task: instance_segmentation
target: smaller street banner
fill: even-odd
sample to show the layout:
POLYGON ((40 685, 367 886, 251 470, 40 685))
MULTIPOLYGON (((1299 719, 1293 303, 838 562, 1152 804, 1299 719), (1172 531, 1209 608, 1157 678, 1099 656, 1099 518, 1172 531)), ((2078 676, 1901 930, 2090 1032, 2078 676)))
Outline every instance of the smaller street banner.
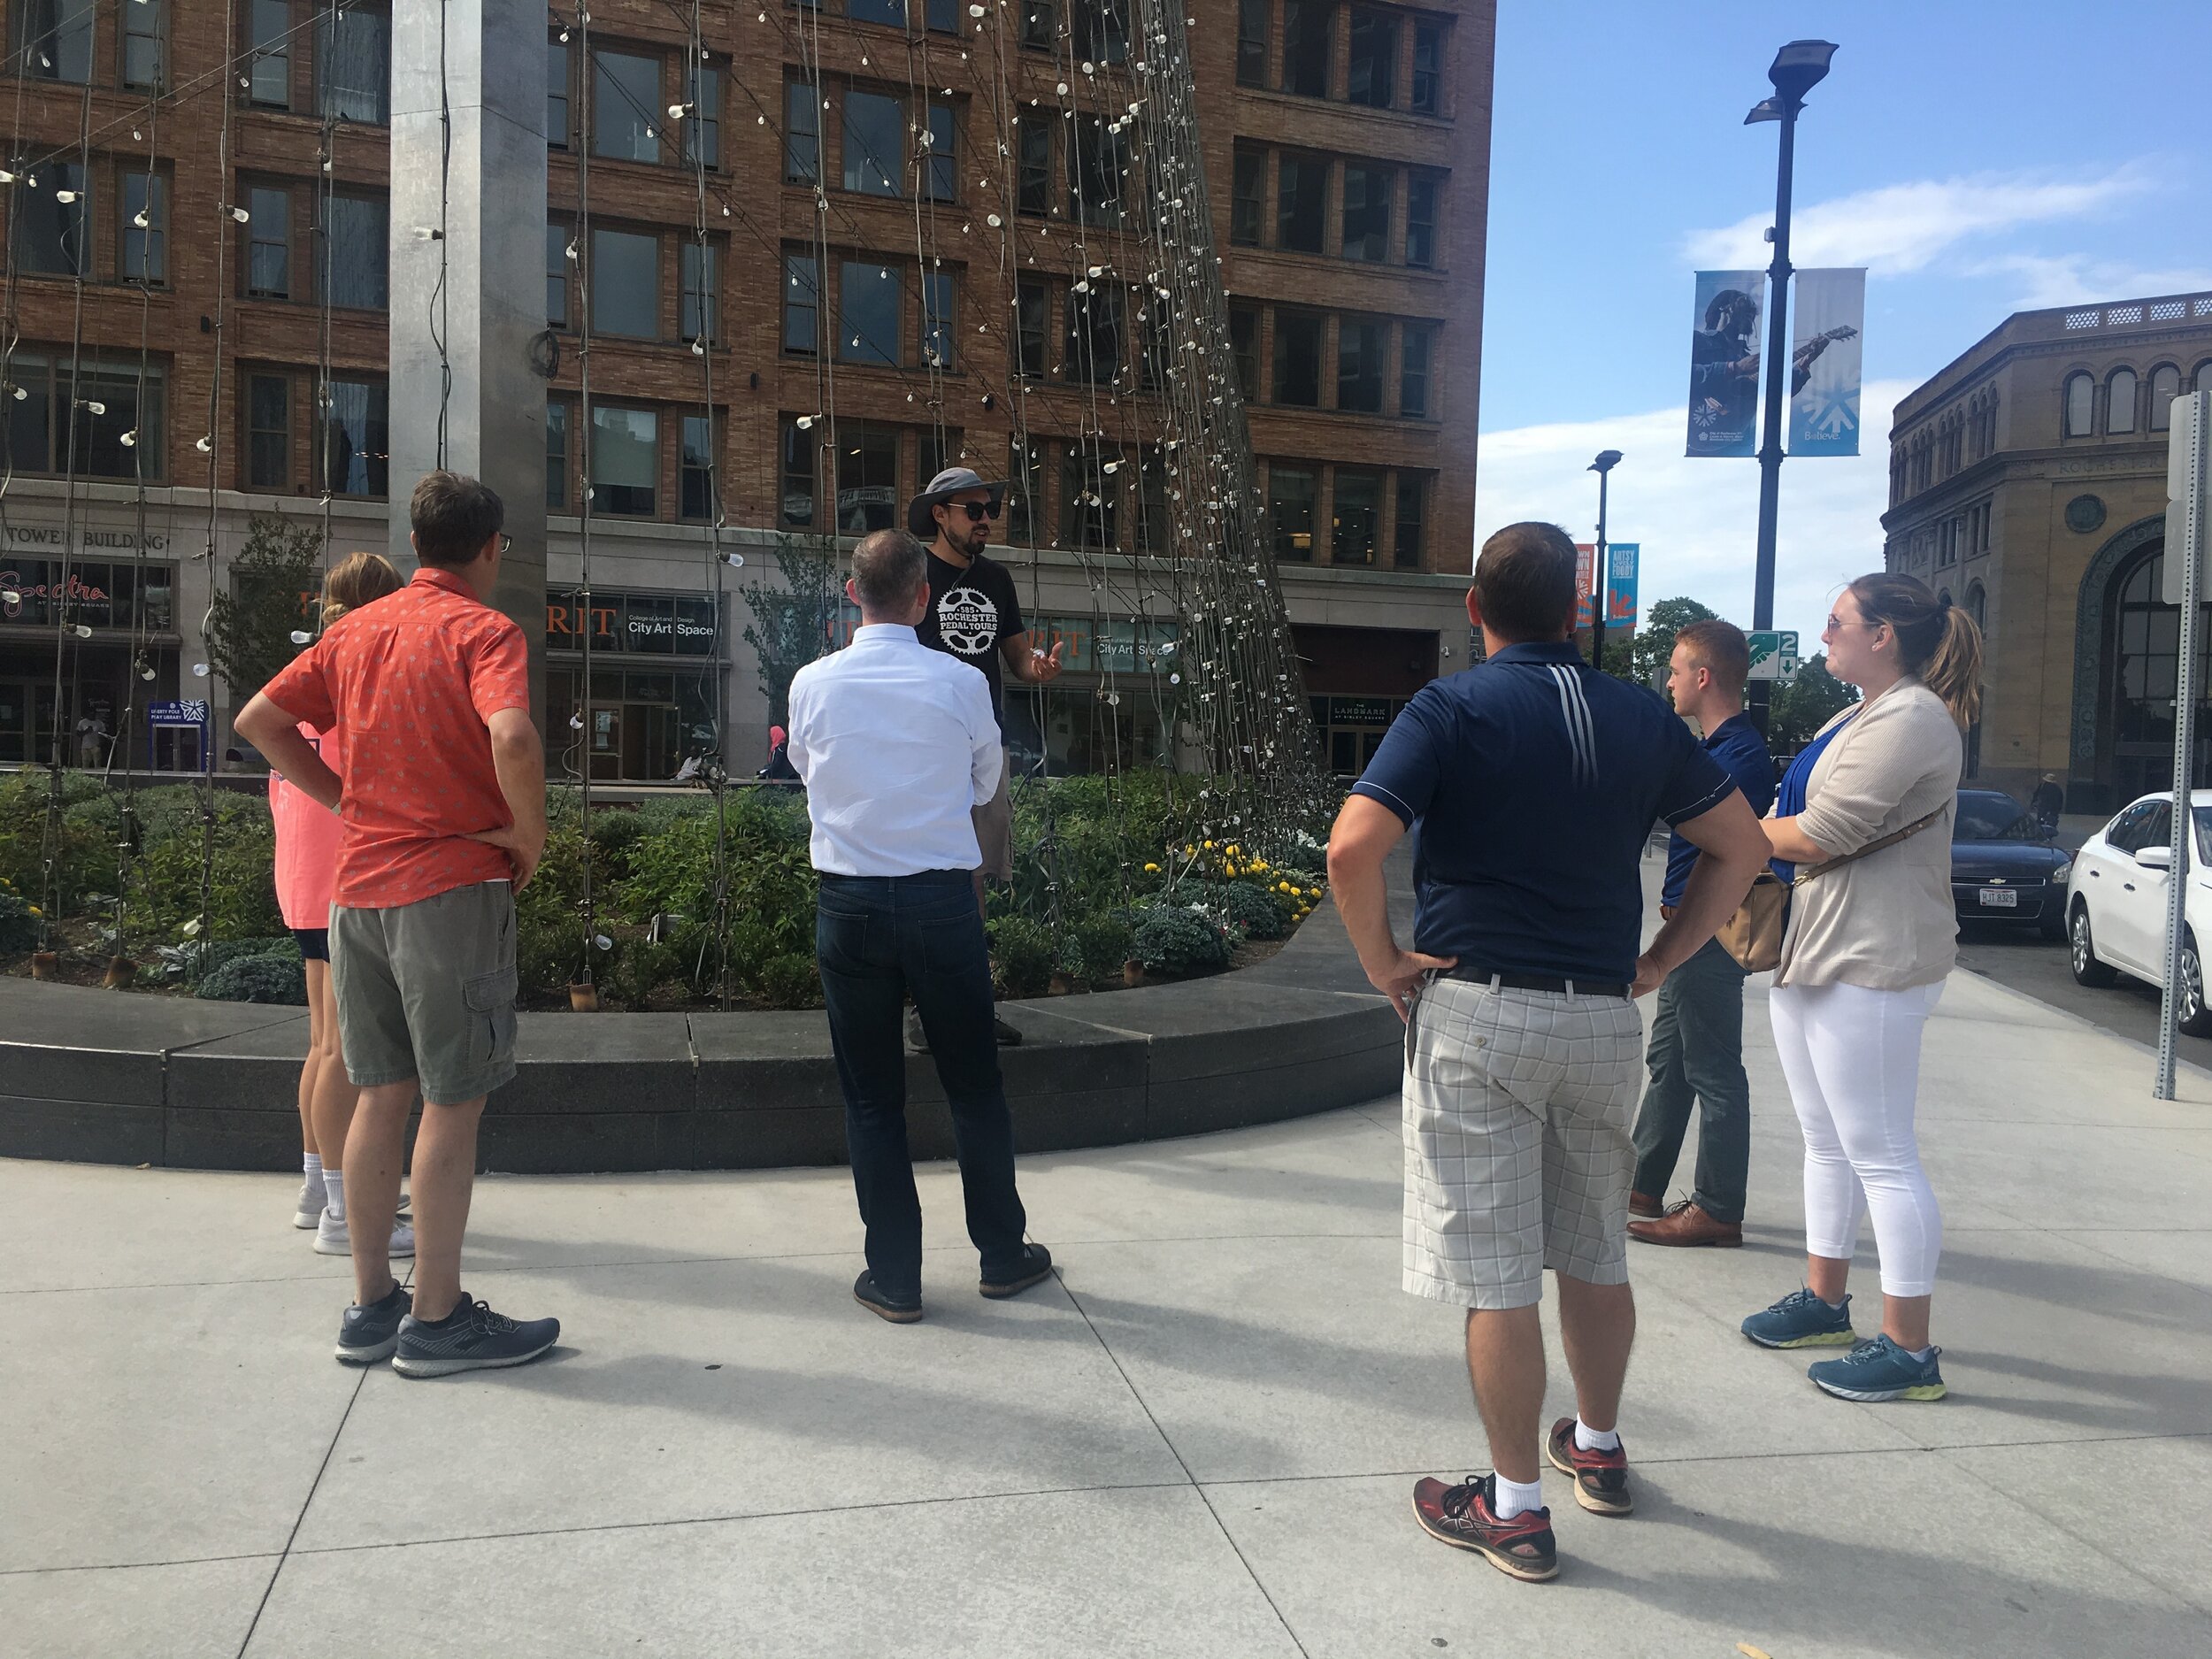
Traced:
MULTIPOLYGON (((1607 625, 1609 629, 1624 626, 1632 630, 1637 618, 1640 543, 1608 541, 1607 551, 1610 571, 1607 586, 1607 625)), ((1594 543, 1578 543, 1578 629, 1594 626, 1594 543)))
POLYGON ((1760 389, 1760 342, 1765 278, 1762 271, 1708 271, 1696 273, 1686 450, 1688 457, 1750 457, 1756 451, 1760 389))
POLYGON ((1794 279, 1793 342, 1787 449, 1792 457, 1856 457, 1859 453, 1865 272, 1862 267, 1798 270, 1794 279))

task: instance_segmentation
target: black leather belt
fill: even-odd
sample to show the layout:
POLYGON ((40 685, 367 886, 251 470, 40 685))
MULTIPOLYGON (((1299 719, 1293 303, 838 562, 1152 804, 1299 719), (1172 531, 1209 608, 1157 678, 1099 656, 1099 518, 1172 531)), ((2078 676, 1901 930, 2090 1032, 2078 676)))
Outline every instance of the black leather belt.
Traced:
POLYGON ((1442 972, 1440 977, 1484 985, 1493 984, 1511 989, 1628 999, 1632 987, 1624 983, 1568 979, 1540 975, 1497 971, 1463 964, 1442 972))

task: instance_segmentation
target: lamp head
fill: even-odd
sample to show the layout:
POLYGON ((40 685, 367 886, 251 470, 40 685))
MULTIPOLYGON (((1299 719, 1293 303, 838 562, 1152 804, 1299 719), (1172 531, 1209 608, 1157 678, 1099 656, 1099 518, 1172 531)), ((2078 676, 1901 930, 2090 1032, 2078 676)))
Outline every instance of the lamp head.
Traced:
POLYGON ((1607 473, 1623 459, 1622 451, 1609 449, 1598 454, 1587 470, 1597 472, 1602 475, 1607 473))
POLYGON ((1770 81, 1783 103, 1792 104, 1801 103, 1806 93, 1825 77, 1838 44, 1819 40, 1801 40, 1790 42, 1780 48, 1768 74, 1770 81))

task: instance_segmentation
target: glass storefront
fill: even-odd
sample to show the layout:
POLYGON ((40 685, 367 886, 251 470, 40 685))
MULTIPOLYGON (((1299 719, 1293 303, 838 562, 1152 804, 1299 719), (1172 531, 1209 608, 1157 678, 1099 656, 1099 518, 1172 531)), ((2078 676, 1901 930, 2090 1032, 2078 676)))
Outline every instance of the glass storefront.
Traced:
POLYGON ((546 644, 549 777, 557 782, 580 780, 588 764, 593 781, 671 782, 686 758, 711 751, 715 744, 718 679, 723 672, 714 601, 703 595, 595 589, 587 607, 574 590, 549 591, 546 644), (582 648, 588 635, 593 652, 588 714, 584 710, 582 648), (651 659, 671 657, 706 659, 688 667, 651 659))
POLYGON ((1321 732, 1330 772, 1340 777, 1356 777, 1372 758, 1391 723, 1409 700, 1386 696, 1315 696, 1309 698, 1313 718, 1321 732))

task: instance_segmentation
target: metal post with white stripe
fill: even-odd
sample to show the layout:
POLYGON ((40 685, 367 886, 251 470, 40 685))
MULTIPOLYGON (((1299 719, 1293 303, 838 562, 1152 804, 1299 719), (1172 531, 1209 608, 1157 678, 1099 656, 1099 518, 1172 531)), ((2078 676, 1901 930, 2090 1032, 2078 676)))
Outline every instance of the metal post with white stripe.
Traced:
MULTIPOLYGON (((2197 639, 2205 593, 2208 468, 2212 456, 2212 390, 2175 397, 2170 409, 2168 534, 2165 549, 2162 598, 2181 606, 2176 703, 2176 741, 2163 981, 2156 1098, 2174 1099, 2178 1027, 2182 1013, 2186 933, 2185 904, 2193 831, 2191 793, 2199 678, 2197 639)), ((2196 997, 2203 997, 2201 955, 2198 953, 2196 997)))

